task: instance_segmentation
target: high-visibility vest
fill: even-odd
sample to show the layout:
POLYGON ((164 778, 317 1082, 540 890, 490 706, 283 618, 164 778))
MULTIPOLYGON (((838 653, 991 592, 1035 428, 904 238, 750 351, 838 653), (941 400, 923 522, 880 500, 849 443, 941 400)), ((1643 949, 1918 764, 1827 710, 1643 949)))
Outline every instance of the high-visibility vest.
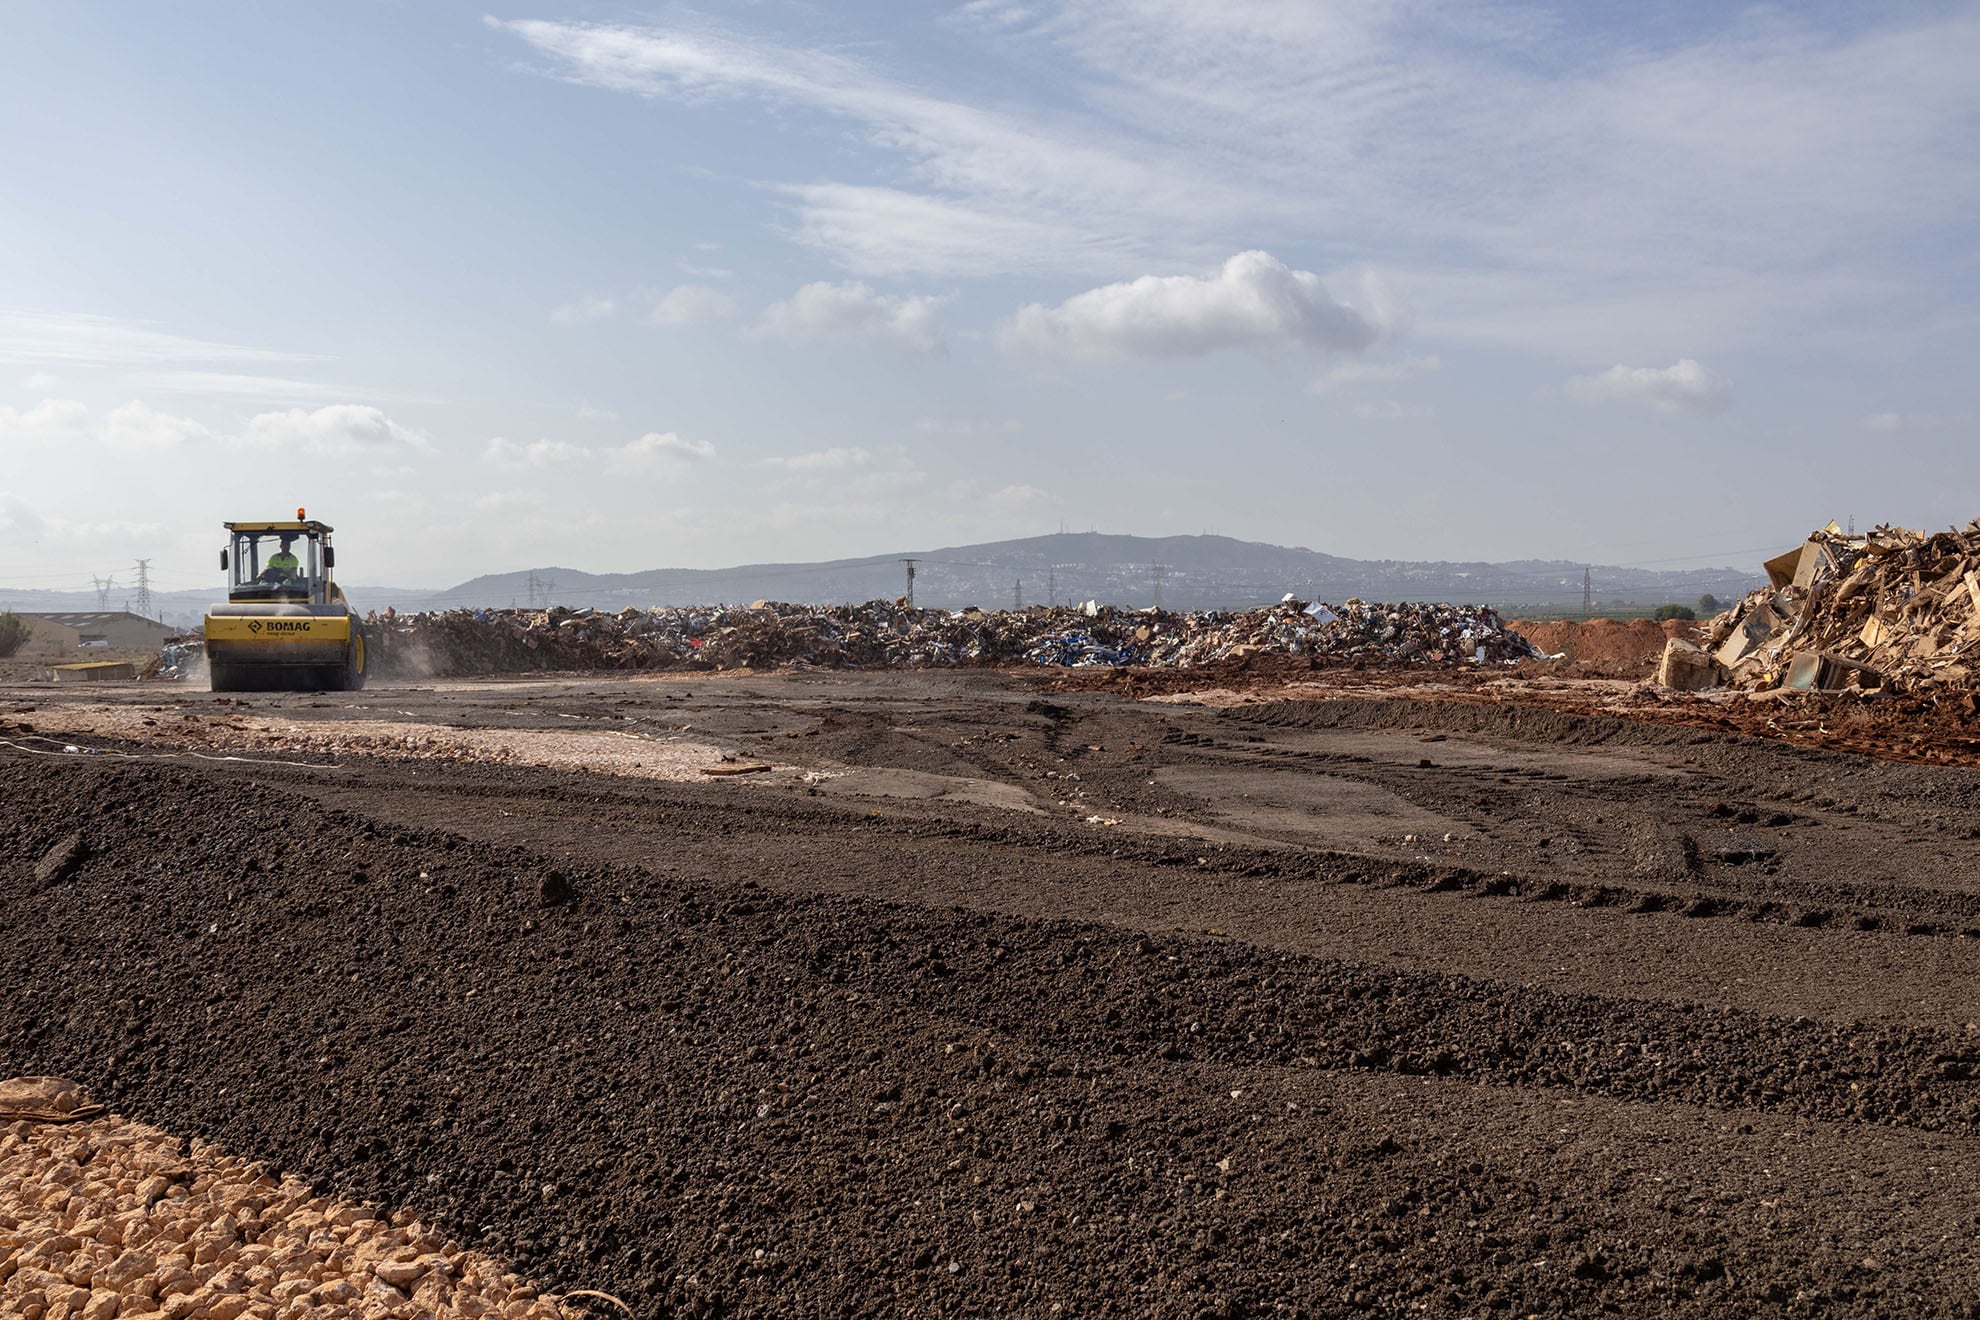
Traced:
POLYGON ((298 560, 295 555, 287 551, 279 551, 270 556, 266 566, 271 569, 293 570, 298 567, 298 560))

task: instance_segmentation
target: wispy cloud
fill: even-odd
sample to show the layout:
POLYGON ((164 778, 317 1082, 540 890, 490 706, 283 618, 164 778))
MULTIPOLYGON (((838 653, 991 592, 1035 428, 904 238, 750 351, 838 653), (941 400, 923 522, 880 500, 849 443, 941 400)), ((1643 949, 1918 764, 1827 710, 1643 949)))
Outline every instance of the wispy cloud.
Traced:
POLYGON ((1434 415, 1434 410, 1426 405, 1411 405, 1394 399, 1382 401, 1357 403, 1351 407, 1350 412, 1357 420, 1375 422, 1396 422, 1426 419, 1434 415))
POLYGON ((550 320, 557 325, 572 326, 611 318, 616 312, 615 300, 602 296, 588 295, 557 306, 550 313, 550 320))
POLYGON ((966 277, 1020 272, 1111 276, 1200 264, 1243 246, 1329 254, 1408 274, 1425 301, 1421 329, 1570 356, 1662 357, 1698 343, 1700 307, 1731 332, 1771 318, 1842 327, 1866 283, 1824 277, 1840 265, 1867 272, 1898 259, 1901 237, 1945 231, 1980 208, 1980 176, 1969 155, 1980 85, 1970 74, 1980 16, 1970 5, 1882 12, 1863 21, 1831 22, 1834 11, 1770 7, 1701 11, 1687 28, 1651 28, 1620 10, 1173 0, 979 2, 951 12, 954 37, 1052 82, 1056 95, 1027 106, 941 91, 888 62, 799 47, 720 27, 524 21, 496 25, 530 45, 555 77, 712 113, 744 100, 841 120, 866 144, 823 177, 766 181, 794 209, 789 235, 861 275, 966 277))
POLYGON ((476 509, 489 513, 504 513, 540 507, 544 504, 544 498, 540 493, 532 491, 494 491, 476 497, 473 503, 476 509))
POLYGON ((167 394, 218 399, 287 402, 347 398, 358 391, 349 385, 300 379, 289 376, 187 369, 136 373, 125 381, 134 392, 144 394, 167 394))
POLYGON ((1309 388, 1315 394, 1330 394, 1354 390, 1364 386, 1393 384, 1417 375, 1440 370, 1444 364, 1437 356, 1413 356, 1385 362, 1345 360, 1334 363, 1313 380, 1309 388))
POLYGON ((920 196, 889 188, 838 187, 824 193, 798 189, 800 238, 826 247, 857 271, 886 274, 933 268, 942 255, 960 252, 954 232, 962 228, 982 238, 1001 232, 1003 260, 1013 257, 1010 237, 1028 240, 1026 265, 1075 269, 1099 247, 1124 256, 1137 246, 1117 220, 1171 208, 1201 209, 1188 181, 1148 161, 1148 145, 1096 122, 1047 124, 1010 111, 992 110, 922 91, 837 54, 793 48, 720 31, 525 20, 493 21, 549 58, 556 75, 602 89, 698 104, 748 97, 806 108, 856 122, 874 147, 904 157, 931 192, 920 196), (926 233, 931 220, 948 233, 931 243, 926 233))
POLYGON ((753 333, 760 337, 802 341, 874 343, 922 356, 941 356, 947 349, 933 318, 942 301, 934 297, 882 295, 862 282, 834 283, 817 282, 801 286, 790 298, 770 305, 753 333))
POLYGON ((44 513, 17 495, 0 489, 0 541, 30 543, 46 539, 83 545, 111 542, 126 545, 139 538, 154 538, 164 529, 161 523, 118 519, 84 521, 44 513))
POLYGON ((704 285, 684 284, 672 289, 658 300, 651 313, 651 321, 663 325, 689 325, 730 319, 737 309, 734 298, 722 291, 704 285))
POLYGON ((978 441, 997 439, 1017 434, 1024 429, 1023 424, 1014 419, 996 421, 930 417, 921 419, 915 423, 915 430, 924 435, 950 439, 978 441))
POLYGON ((872 452, 864 447, 831 447, 824 450, 787 456, 773 456, 761 460, 762 465, 790 472, 807 472, 843 470, 867 466, 875 460, 872 452))
POLYGON ((145 324, 99 315, 0 309, 0 363, 125 368, 147 368, 178 364, 283 364, 325 360, 321 356, 190 338, 155 329, 145 324))
POLYGON ((524 443, 497 437, 490 440, 484 452, 488 461, 498 467, 510 470, 547 467, 584 458, 590 455, 590 449, 567 442, 546 438, 524 443))
POLYGON ((1887 411, 1870 414, 1862 419, 1863 429, 1874 434, 1887 435, 1912 434, 1916 435, 1937 434, 1955 430, 1970 430, 1975 428, 1976 420, 1973 414, 1887 411))

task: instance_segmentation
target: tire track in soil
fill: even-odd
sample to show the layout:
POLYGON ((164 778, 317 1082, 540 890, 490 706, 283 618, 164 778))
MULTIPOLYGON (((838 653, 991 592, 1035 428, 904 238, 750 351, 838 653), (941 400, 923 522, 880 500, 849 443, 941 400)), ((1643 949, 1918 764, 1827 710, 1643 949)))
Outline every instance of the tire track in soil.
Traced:
POLYGON ((1931 1311, 1952 1260, 1916 1245, 1891 1268, 1789 1260, 1789 1248, 1719 1222, 1664 1224, 1661 1191, 1564 1185, 1456 1129, 1414 1131, 1417 1105, 1396 1087, 1426 1087, 1446 1108, 1502 1111, 1592 1103, 1628 1124, 1778 1135, 1816 1123, 1839 1145, 1959 1141, 1944 1157, 1962 1163, 1976 1108, 1971 1041, 1951 1031, 1768 1018, 1377 969, 1212 940, 670 880, 631 867, 551 873, 537 855, 375 822, 223 776, 154 767, 0 765, 8 856, 80 827, 92 842, 70 877, 39 887, 13 866, 3 915, 11 964, 36 972, 0 1010, 7 1070, 69 1072, 146 1119, 220 1139, 354 1193, 427 1209, 565 1287, 597 1282, 682 1314, 876 1308, 912 1300, 935 1313, 1125 1298, 1174 1314, 1426 1304, 1552 1312, 1663 1300, 1726 1308, 1799 1292, 1859 1305, 1905 1297, 1931 1311), (1221 1099, 1232 1076, 1271 1095, 1268 1115, 1221 1099))
POLYGON ((575 782, 541 775, 453 776, 443 782, 374 765, 357 785, 312 785, 303 790, 324 802, 364 807, 406 825, 442 825, 490 842, 607 863, 647 865, 681 879, 716 879, 735 866, 785 891, 863 894, 921 906, 963 905, 1023 917, 1083 914, 1110 924, 1164 930, 1228 930, 1256 945, 1303 954, 1342 945, 1330 929, 1341 924, 1360 932, 1370 951, 1422 946, 1407 958, 1439 967, 1475 966, 1488 976, 1561 982, 1563 956, 1531 935, 1575 931, 1567 963, 1589 961, 1563 984, 1589 984, 1597 994, 1659 999, 1680 995, 1766 1013, 1826 1017, 1902 1016, 1963 1025, 1971 1014, 1958 989, 1971 981, 1970 938, 1921 938, 1952 927, 1914 924, 1901 936, 1888 910, 1852 912, 1820 888, 1810 891, 1830 906, 1804 907, 1719 898, 1706 885, 1590 884, 1298 848, 1250 848, 1144 835, 930 803, 886 802, 884 811, 802 797, 767 804, 760 792, 634 787, 597 777, 575 782), (1397 923, 1414 920, 1458 935, 1457 946, 1409 936, 1397 923), (702 848, 677 843, 685 835, 720 841, 721 859, 711 866, 702 848), (794 865, 787 839, 795 829, 818 842, 794 865), (1617 960, 1660 966, 1655 977, 1617 976, 1617 960), (1405 916, 1381 896, 1397 890, 1423 897, 1405 916), (1757 983, 1743 992, 1722 983, 1736 975, 1757 983), (1490 916, 1451 903, 1483 902, 1490 916), (1500 933, 1504 944, 1480 936, 1482 925, 1500 933))

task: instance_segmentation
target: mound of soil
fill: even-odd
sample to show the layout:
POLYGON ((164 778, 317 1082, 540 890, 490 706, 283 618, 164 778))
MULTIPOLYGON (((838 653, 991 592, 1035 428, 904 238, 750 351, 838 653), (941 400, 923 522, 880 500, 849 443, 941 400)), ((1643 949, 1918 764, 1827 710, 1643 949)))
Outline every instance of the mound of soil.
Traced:
MULTIPOLYGON (((605 1288, 647 1315, 1460 1313, 1743 1312, 1802 1290, 1876 1312, 1923 1314, 1930 1298, 1966 1294, 1937 1209, 1889 1224, 1876 1271, 1808 1244, 1862 1228, 1785 1231, 1750 1207, 1785 1181, 1859 1171, 1904 1163, 1883 1138, 1968 1133, 1980 1116, 1972 1039, 1933 1027, 1793 1020, 1291 955, 1232 940, 759 888, 716 831, 683 810, 678 852, 646 867, 561 864, 443 832, 398 828, 219 772, 97 762, 0 760, 0 964, 16 970, 0 999, 0 1070, 71 1075, 128 1113, 277 1161, 345 1194, 429 1212, 465 1242, 516 1259, 552 1285, 605 1288), (33 861, 80 831, 87 843, 73 865, 37 879, 33 861), (1769 1164, 1735 1185, 1748 1140, 1769 1164)), ((794 873, 835 864, 794 827, 781 852, 737 854, 794 873)), ((1129 865, 1184 888, 1199 884, 1186 844, 1129 865)))
POLYGON ((1668 639, 1674 637, 1696 640, 1697 624, 1686 620, 1616 619, 1599 618, 1585 621, 1515 621, 1510 626, 1549 654, 1563 654, 1567 660, 1585 668, 1616 668, 1619 676, 1634 676, 1655 667, 1668 639))

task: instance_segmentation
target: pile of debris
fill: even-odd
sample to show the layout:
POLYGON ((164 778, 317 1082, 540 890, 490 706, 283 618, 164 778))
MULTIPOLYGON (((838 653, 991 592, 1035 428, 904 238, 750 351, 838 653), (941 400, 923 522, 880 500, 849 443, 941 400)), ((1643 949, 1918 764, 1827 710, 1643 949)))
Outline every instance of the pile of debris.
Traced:
POLYGON ((1725 684, 1752 689, 1899 691, 1921 694, 1975 689, 1980 627, 1980 519, 1963 530, 1928 533, 1885 525, 1865 534, 1847 534, 1834 523, 1812 534, 1802 546, 1765 563, 1770 583, 1712 621, 1706 632, 1707 649, 1672 641, 1659 676, 1668 686, 1695 689, 1725 684))
POLYGON ((144 679, 182 680, 201 676, 205 673, 204 637, 193 635, 168 638, 162 645, 159 654, 150 661, 138 676, 144 679))
POLYGON ((488 610, 369 617, 365 628, 374 672, 390 676, 458 676, 509 672, 595 670, 827 668, 917 668, 1033 662, 1055 666, 1132 665, 1187 667, 1257 655, 1324 657, 1346 661, 1499 663, 1540 655, 1489 608, 1440 604, 1309 604, 1289 596, 1275 606, 1244 611, 1178 612, 1118 609, 1091 602, 1080 608, 1035 607, 1019 611, 913 609, 900 601, 826 607, 759 602, 746 607, 630 608, 609 614, 590 609, 488 610))

